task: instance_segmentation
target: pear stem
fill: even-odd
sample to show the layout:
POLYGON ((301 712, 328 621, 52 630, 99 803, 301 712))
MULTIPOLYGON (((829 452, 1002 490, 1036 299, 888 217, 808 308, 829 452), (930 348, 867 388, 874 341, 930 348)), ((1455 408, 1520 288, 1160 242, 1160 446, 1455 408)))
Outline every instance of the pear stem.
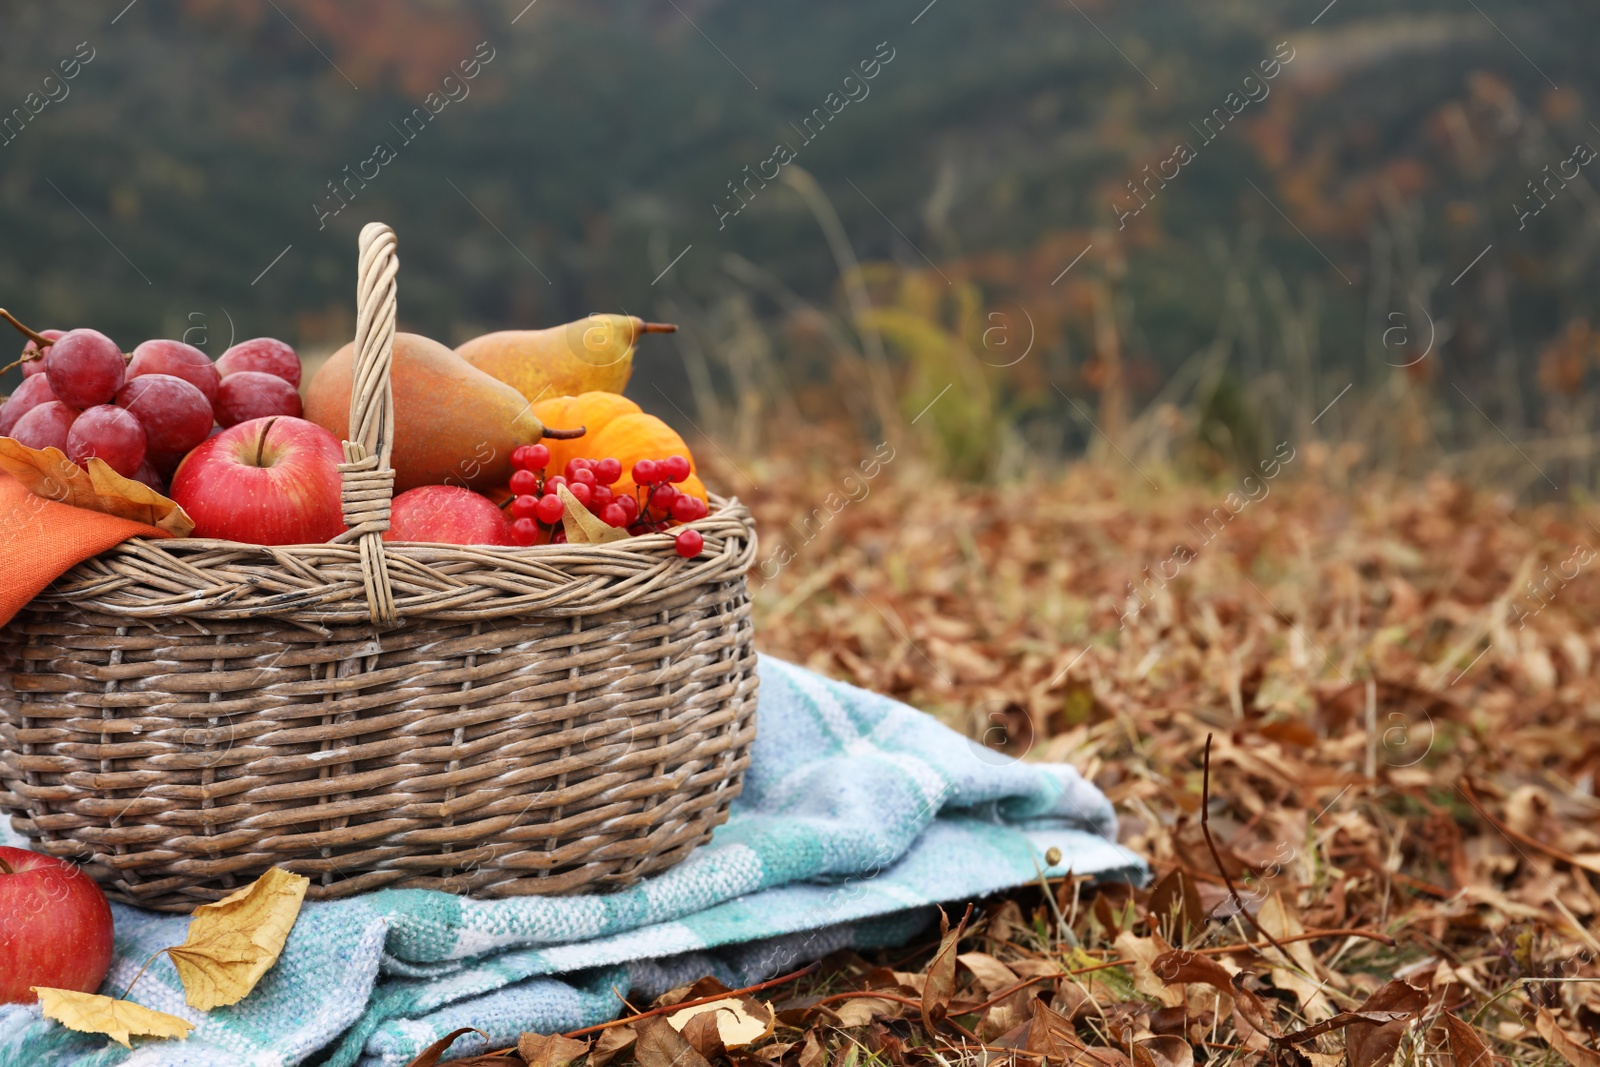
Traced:
POLYGON ((263 428, 258 439, 258 443, 254 465, 258 468, 262 466, 265 445, 267 437, 272 427, 279 418, 275 416, 269 420, 263 428))
POLYGON ((677 324, 667 323, 658 323, 644 322, 639 329, 640 334, 647 333, 669 333, 676 332, 678 328, 677 324))
POLYGON ((545 427, 542 432, 542 437, 552 439, 567 440, 580 438, 584 436, 587 428, 581 426, 575 429, 560 429, 545 427))

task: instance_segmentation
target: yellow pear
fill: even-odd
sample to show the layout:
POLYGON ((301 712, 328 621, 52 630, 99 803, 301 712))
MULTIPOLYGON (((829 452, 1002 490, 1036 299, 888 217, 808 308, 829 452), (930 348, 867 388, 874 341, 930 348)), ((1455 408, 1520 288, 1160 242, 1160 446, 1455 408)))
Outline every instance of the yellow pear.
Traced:
MULTIPOLYGON (((391 380, 395 417, 392 465, 396 473, 395 493, 424 485, 447 484, 477 489, 505 482, 511 474, 510 455, 516 447, 538 441, 543 436, 566 438, 576 435, 569 431, 547 430, 524 397, 511 387, 478 370, 441 343, 418 335, 400 332, 395 334, 391 380)), ((347 344, 328 359, 307 386, 304 416, 342 439, 347 438, 353 373, 353 344, 347 344)))
POLYGON ((641 334, 674 332, 676 325, 645 322, 634 315, 596 314, 567 324, 539 330, 511 330, 489 333, 463 343, 455 351, 476 368, 514 387, 530 401, 597 391, 621 393, 631 376, 634 347, 641 334))

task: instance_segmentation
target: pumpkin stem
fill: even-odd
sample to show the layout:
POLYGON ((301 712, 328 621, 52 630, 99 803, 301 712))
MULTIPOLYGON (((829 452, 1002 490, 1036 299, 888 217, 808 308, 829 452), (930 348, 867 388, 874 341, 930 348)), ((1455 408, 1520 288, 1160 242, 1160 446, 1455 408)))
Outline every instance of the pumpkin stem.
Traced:
POLYGON ((545 427, 542 434, 544 438, 564 440, 582 438, 586 432, 586 427, 581 426, 575 429, 560 429, 545 427))

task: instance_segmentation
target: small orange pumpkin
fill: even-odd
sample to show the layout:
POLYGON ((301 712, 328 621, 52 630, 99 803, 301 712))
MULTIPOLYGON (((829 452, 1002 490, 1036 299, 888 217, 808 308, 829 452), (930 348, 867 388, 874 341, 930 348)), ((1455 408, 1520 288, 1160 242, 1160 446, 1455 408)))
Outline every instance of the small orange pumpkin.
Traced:
MULTIPOLYGON (((546 472, 551 475, 562 474, 569 459, 580 457, 601 458, 609 454, 594 451, 594 440, 616 418, 642 412, 638 404, 616 393, 595 391, 572 396, 548 398, 533 405, 533 411, 543 425, 563 429, 586 428, 585 436, 569 440, 548 439, 543 442, 550 451, 551 459, 546 472)), ((624 471, 632 466, 624 462, 624 471)))
POLYGON ((691 473, 696 470, 695 459, 681 436, 658 417, 643 413, 631 413, 613 417, 597 434, 592 431, 578 442, 588 441, 577 454, 591 458, 617 458, 625 475, 630 475, 633 464, 643 459, 661 460, 673 455, 682 455, 689 461, 691 473))

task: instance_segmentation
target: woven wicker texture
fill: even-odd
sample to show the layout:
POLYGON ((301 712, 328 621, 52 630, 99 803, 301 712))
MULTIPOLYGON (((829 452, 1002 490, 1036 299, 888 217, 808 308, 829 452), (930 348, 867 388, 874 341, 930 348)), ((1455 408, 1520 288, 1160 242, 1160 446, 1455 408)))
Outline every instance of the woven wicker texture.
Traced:
POLYGON ((713 496, 711 516, 696 523, 706 547, 694 561, 679 558, 666 534, 608 543, 519 549, 383 543, 393 476, 388 467, 393 416, 388 380, 394 325, 396 249, 389 229, 373 223, 362 232, 355 393, 343 471, 347 533, 335 544, 264 547, 212 540, 131 541, 74 568, 0 630, 0 803, 38 850, 79 860, 117 899, 173 911, 222 897, 274 865, 311 876, 314 900, 383 887, 433 888, 489 896, 578 892, 621 886, 676 863, 723 821, 739 787, 755 734, 755 657, 745 574, 756 552, 752 520, 742 504, 713 496))

